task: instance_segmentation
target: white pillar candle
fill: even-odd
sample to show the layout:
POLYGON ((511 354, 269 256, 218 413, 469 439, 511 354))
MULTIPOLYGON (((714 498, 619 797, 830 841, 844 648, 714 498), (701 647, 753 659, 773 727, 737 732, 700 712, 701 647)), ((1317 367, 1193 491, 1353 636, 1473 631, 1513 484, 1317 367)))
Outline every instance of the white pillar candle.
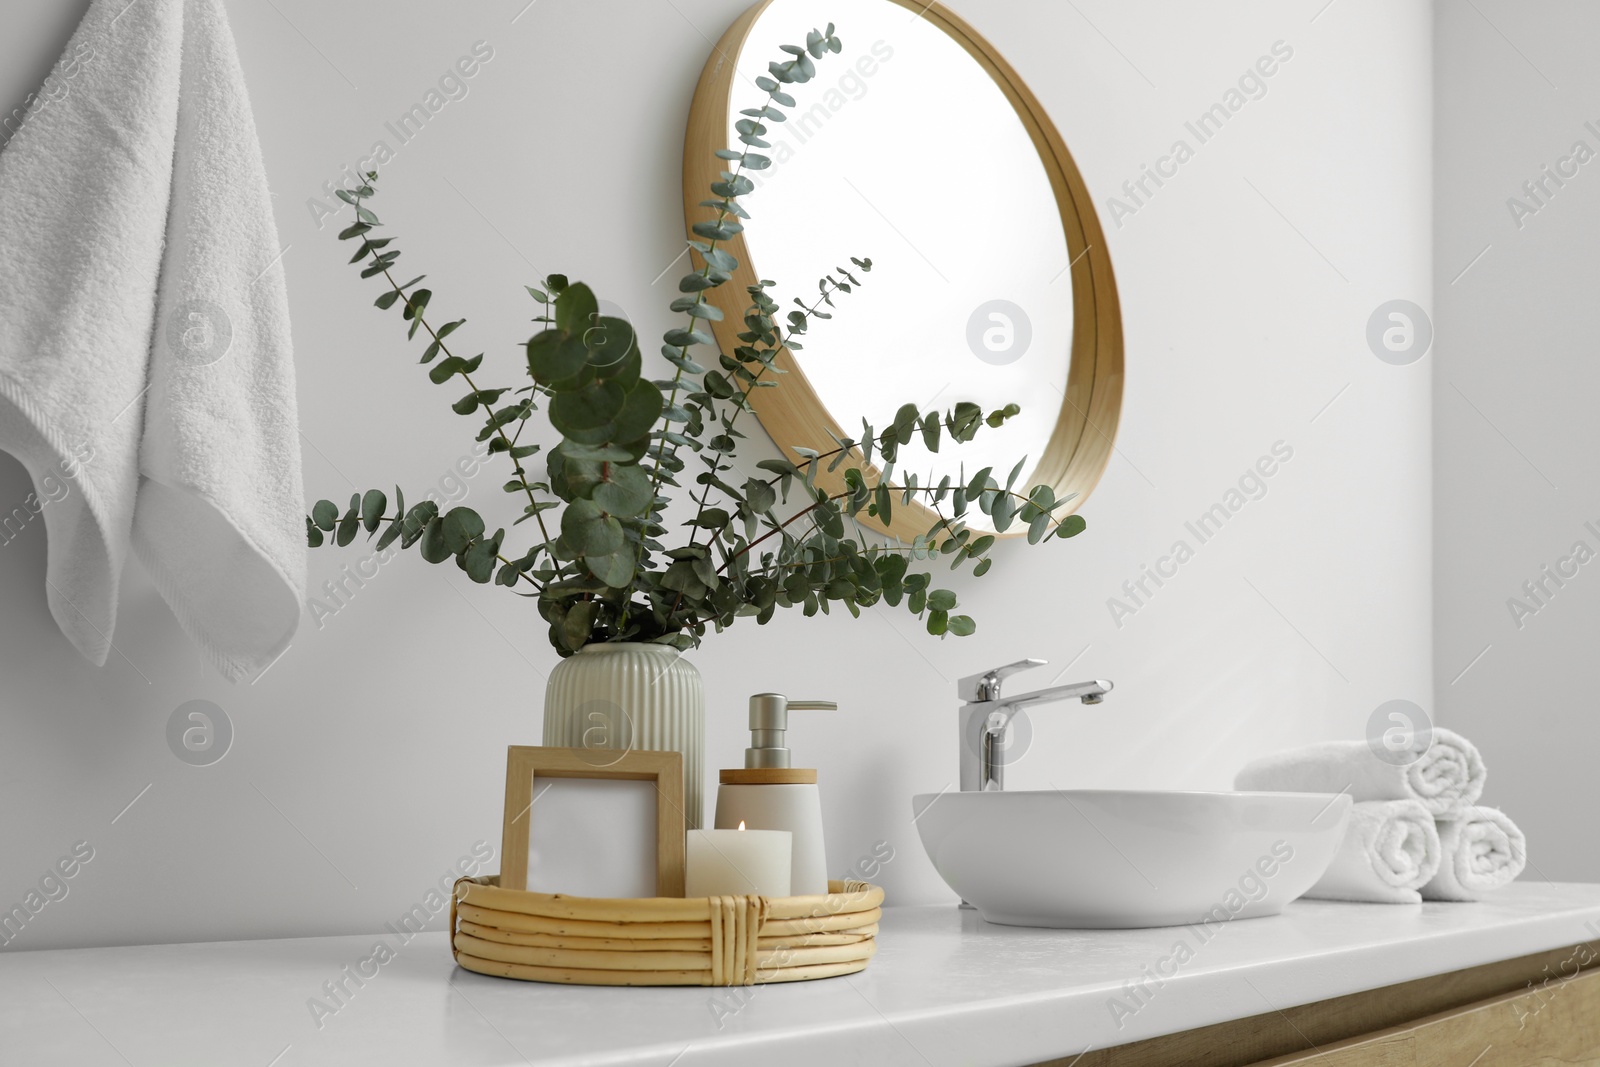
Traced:
POLYGON ((689 830, 687 838, 685 897, 757 895, 768 897, 790 896, 792 836, 790 831, 746 830, 742 822, 738 829, 689 830))

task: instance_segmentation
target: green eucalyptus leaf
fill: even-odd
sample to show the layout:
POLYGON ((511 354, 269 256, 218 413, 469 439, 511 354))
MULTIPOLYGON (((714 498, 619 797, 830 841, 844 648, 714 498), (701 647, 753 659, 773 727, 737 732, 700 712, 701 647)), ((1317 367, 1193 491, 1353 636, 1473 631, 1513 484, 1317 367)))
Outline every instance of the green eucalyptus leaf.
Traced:
POLYGON ((1005 484, 1005 488, 1008 492, 1012 490, 1027 461, 1027 457, 1025 456, 1019 460, 1009 475, 1005 484))
POLYGON ((701 252, 702 258, 706 265, 717 271, 730 274, 740 265, 738 259, 724 249, 712 248, 701 252))
POLYGON ((420 541, 420 553, 427 562, 437 564, 452 558, 454 554, 449 548, 445 537, 443 520, 435 514, 427 523, 423 530, 420 541))
POLYGON ((588 364, 588 352, 581 338, 564 334, 556 330, 546 330, 535 336, 527 343, 526 350, 530 375, 542 385, 550 385, 573 378, 588 364))
POLYGON ((583 331, 581 338, 587 350, 589 364, 598 369, 623 367, 630 356, 638 356, 637 337, 632 325, 623 319, 609 316, 596 316, 592 324, 583 331))
POLYGON ((751 511, 757 514, 764 513, 772 508, 777 502, 777 494, 773 487, 760 480, 752 478, 746 481, 744 487, 744 493, 746 501, 751 511))
POLYGON ((1011 525, 1015 517, 1017 505, 1016 498, 1006 493, 999 493, 994 498, 990 510, 991 519, 996 530, 1002 532, 1006 531, 1011 525))
POLYGON ((578 389, 559 392, 550 402, 548 412, 551 423, 565 435, 573 436, 605 426, 621 412, 627 396, 619 385, 612 381, 596 380, 578 389))
POLYGON ((622 407, 615 415, 612 440, 619 443, 638 441, 646 437, 661 416, 665 401, 660 390, 651 382, 639 378, 626 393, 622 407))
POLYGON ((591 499, 605 511, 613 515, 630 516, 640 514, 655 497, 650 475, 639 466, 611 464, 603 477, 602 483, 595 488, 591 499))
POLYGON ((598 602, 591 600, 577 600, 572 602, 555 631, 560 641, 560 646, 572 651, 580 649, 587 643, 593 631, 594 621, 599 609, 598 602))
POLYGON ((625 542, 621 525, 592 500, 575 500, 562 513, 561 524, 562 538, 583 556, 611 554, 622 548, 625 542))
POLYGON ((483 519, 472 509, 464 507, 455 507, 445 514, 442 520, 442 531, 446 550, 452 555, 464 551, 473 540, 482 536, 485 530, 483 519))
POLYGON ((569 459, 602 462, 610 462, 631 463, 636 461, 638 457, 634 452, 619 446, 607 444, 596 446, 584 445, 569 441, 562 445, 562 454, 569 459))
POLYGON ((1052 519, 1048 512, 1043 512, 1034 517, 1029 523, 1027 537, 1029 544, 1036 544, 1049 534, 1052 519))
POLYGON ((598 302, 589 287, 583 283, 573 283, 560 293, 555 302, 556 328, 567 334, 581 336, 593 323, 599 311, 598 302))
POLYGON ((431 367, 429 371, 429 379, 435 384, 441 384, 466 367, 468 362, 458 357, 450 356, 431 367))
POLYGON ((398 517, 392 521, 379 538, 375 546, 377 551, 381 552, 390 546, 402 534, 404 526, 404 520, 398 517))
POLYGON ((333 532, 338 521, 339 512, 337 506, 330 500, 320 500, 314 505, 311 515, 312 520, 323 532, 333 532))
MULTIPOLYGON (((403 316, 407 320, 420 320, 432 296, 431 290, 424 288, 416 290, 407 297, 406 305, 403 316)), ((412 332, 415 333, 415 325, 412 332)))
POLYGON ((593 576, 610 588, 617 589, 626 589, 631 586, 635 570, 635 559, 632 551, 625 549, 614 553, 585 555, 584 564, 593 576))
MULTIPOLYGON (((723 241, 728 240, 742 232, 744 228, 742 224, 732 219, 722 219, 717 221, 703 221, 694 223, 691 227, 692 232, 699 236, 715 241, 723 241)), ((758 140, 744 139, 746 144, 752 144, 758 147, 767 147, 758 140)))
POLYGON ((989 477, 992 471, 992 467, 984 467, 974 475, 966 488, 966 495, 968 500, 978 499, 989 485, 989 477))
POLYGON ((669 310, 687 314, 691 317, 704 321, 721 321, 724 317, 722 312, 714 305, 691 298, 687 297, 674 300, 669 310))
POLYGON ((488 584, 493 577, 498 562, 497 555, 504 532, 503 528, 492 537, 475 542, 463 552, 458 555, 458 563, 472 581, 478 584, 488 584))
POLYGON ((359 528, 360 516, 356 506, 352 505, 351 509, 346 513, 339 523, 335 540, 338 547, 344 547, 352 542, 359 528))
POLYGON ((716 341, 708 334, 692 329, 680 329, 668 330, 663 336, 664 343, 675 348, 684 348, 699 345, 714 345, 716 341))
POLYGON ((406 514, 401 544, 403 548, 408 548, 422 537, 428 524, 438 513, 438 506, 433 500, 424 500, 411 508, 406 514))
POLYGON ((380 490, 373 489, 366 492, 362 499, 362 521, 364 530, 369 534, 375 532, 382 518, 387 505, 386 495, 380 490))

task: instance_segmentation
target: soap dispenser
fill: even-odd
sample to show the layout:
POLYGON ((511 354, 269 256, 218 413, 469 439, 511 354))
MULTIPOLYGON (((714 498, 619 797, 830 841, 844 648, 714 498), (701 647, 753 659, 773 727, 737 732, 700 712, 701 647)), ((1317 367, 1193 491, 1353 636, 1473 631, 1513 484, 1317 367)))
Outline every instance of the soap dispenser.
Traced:
POLYGON ((714 825, 718 829, 731 829, 743 824, 751 829, 786 830, 792 834, 791 895, 820 895, 828 893, 826 861, 817 770, 792 767, 786 736, 789 710, 837 710, 837 704, 829 701, 791 701, 779 693, 760 693, 749 698, 750 747, 745 750, 744 768, 721 770, 714 825))

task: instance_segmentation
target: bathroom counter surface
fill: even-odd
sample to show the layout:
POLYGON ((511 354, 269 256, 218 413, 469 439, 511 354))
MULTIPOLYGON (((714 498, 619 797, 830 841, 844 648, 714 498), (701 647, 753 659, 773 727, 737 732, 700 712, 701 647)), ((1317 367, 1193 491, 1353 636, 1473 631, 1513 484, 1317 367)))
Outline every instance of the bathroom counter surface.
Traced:
POLYGON ((1262 1013, 1600 938, 1600 885, 1519 883, 1485 903, 1390 906, 1298 901, 1282 916, 1191 928, 1087 932, 996 927, 953 907, 889 908, 884 915, 877 958, 867 971, 846 978, 744 989, 636 989, 551 986, 483 977, 454 968, 443 932, 422 933, 402 945, 393 934, 121 948, 0 953, 0 1062, 29 1064, 299 1067, 312 1064, 471 1065, 784 1065, 795 1064, 1022 1065, 1262 1013), (337 1002, 326 991, 343 978, 346 991, 337 1002))

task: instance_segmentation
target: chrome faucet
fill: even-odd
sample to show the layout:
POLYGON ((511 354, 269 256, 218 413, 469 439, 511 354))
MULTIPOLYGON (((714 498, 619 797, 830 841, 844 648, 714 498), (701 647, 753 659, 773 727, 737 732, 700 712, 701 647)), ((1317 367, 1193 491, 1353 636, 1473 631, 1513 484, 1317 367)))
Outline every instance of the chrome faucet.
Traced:
POLYGON ((1046 660, 1029 658, 963 678, 958 682, 958 693, 964 703, 960 710, 960 790, 965 791, 999 791, 1003 789, 1004 762, 998 757, 1016 711, 1032 705, 1075 699, 1087 705, 1099 704, 1114 685, 1108 680, 1094 680, 1061 685, 1017 696, 1005 697, 1001 693, 1003 681, 1013 674, 1046 664, 1046 660))

